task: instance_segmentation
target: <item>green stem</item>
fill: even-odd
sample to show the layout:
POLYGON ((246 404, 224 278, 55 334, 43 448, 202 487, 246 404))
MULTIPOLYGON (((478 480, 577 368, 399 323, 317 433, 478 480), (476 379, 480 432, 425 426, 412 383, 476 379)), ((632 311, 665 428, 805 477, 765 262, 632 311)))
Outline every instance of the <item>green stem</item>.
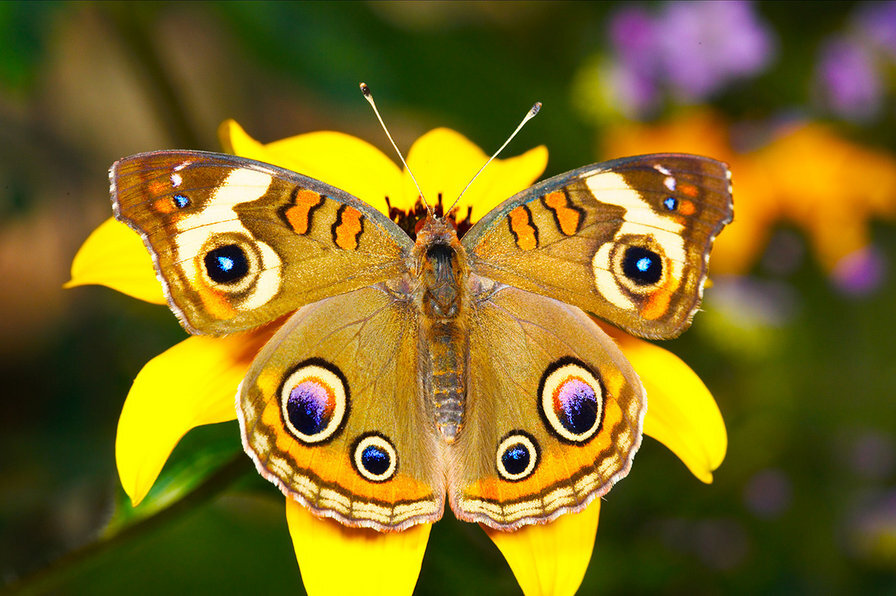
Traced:
POLYGON ((245 454, 240 452, 201 482, 198 486, 170 505, 154 514, 96 539, 63 555, 46 566, 0 587, 0 595, 39 593, 48 591, 51 584, 76 569, 96 559, 104 553, 136 538, 150 532, 212 500, 237 480, 250 471, 245 454))

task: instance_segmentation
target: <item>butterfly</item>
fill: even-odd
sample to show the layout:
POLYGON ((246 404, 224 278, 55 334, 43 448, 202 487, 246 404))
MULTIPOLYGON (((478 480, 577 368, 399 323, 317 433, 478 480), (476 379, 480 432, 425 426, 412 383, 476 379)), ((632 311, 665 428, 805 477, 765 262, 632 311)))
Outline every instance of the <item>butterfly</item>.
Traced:
POLYGON ((193 151, 159 151, 122 158, 109 170, 115 216, 142 235, 172 310, 189 333, 223 335, 286 320, 255 358, 237 392, 236 404, 243 445, 261 474, 314 513, 352 526, 392 532, 441 518, 447 502, 457 518, 508 531, 580 510, 626 475, 641 441, 646 395, 635 370, 590 314, 643 338, 672 338, 688 327, 701 299, 712 241, 732 217, 730 174, 724 163, 685 154, 644 155, 586 166, 540 182, 501 203, 459 238, 451 218, 426 215, 413 239, 386 215, 338 188, 295 172, 231 155, 193 151))

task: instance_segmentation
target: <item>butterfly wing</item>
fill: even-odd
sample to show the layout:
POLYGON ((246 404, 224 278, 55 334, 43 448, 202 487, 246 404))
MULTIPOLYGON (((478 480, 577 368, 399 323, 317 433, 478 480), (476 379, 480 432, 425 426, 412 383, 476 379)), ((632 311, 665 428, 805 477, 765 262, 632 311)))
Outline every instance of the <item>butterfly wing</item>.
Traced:
POLYGON ((674 337, 686 329, 701 300, 711 243, 733 216, 729 170, 724 164, 707 158, 675 154, 656 154, 622 159, 581 168, 539 183, 504 202, 468 231, 461 242, 470 254, 471 269, 478 275, 574 304, 638 336, 658 339, 674 337))
POLYGON ((116 217, 140 233, 151 254, 171 307, 190 333, 224 334, 254 327, 324 297, 345 292, 399 276, 404 266, 402 260, 413 245, 409 237, 385 216, 349 194, 324 183, 284 169, 230 155, 190 151, 165 151, 135 155, 116 162, 110 170, 112 198, 116 217))
POLYGON ((432 421, 426 416, 417 370, 419 333, 416 312, 410 297, 380 284, 312 303, 298 310, 270 341, 255 360, 241 386, 238 398, 238 411, 244 446, 256 463, 260 473, 317 514, 332 517, 347 525, 371 527, 381 531, 404 529, 412 524, 438 520, 443 513, 445 488, 438 441, 432 421))
POLYGON ((646 400, 640 380, 612 340, 579 308, 515 288, 498 284, 475 300, 470 323, 469 385, 464 428, 451 448, 449 498, 456 517, 509 531, 525 524, 551 520, 563 513, 581 510, 594 498, 605 493, 626 474, 640 443, 646 400))

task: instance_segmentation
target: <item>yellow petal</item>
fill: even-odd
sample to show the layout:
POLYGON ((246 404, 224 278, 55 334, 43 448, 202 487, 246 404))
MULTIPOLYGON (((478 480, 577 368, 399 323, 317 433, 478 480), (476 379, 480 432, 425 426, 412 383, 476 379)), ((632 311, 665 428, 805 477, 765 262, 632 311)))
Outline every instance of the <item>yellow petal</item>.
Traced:
MULTIPOLYGON (((461 134, 446 128, 437 128, 421 136, 412 146, 407 156, 408 166, 417 178, 425 197, 431 204, 435 204, 441 195, 444 208, 450 206, 476 173, 485 163, 488 157, 481 149, 461 134)), ((473 207, 473 220, 479 219, 499 203, 532 184, 543 172, 546 166, 548 154, 546 147, 538 146, 517 157, 495 160, 484 170, 466 192, 459 206, 461 215, 465 213, 468 205, 473 207)), ((418 194, 409 175, 405 174, 402 184, 401 201, 393 200, 392 205, 404 209, 411 208, 418 194)))
POLYGON ((526 596, 548 595, 558 596, 575 594, 583 579, 592 555, 600 512, 600 499, 596 499, 581 513, 562 515, 550 524, 526 526, 514 532, 503 532, 483 526, 488 535, 503 554, 526 596))
POLYGON ((722 464, 727 448, 727 434, 723 419, 717 405, 710 392, 692 369, 674 354, 653 344, 636 338, 610 327, 603 327, 617 342, 622 351, 640 377, 647 394, 648 407, 644 422, 644 433, 666 445, 688 468, 697 478, 706 483, 712 483, 712 472, 722 464))
POLYGON ((63 286, 67 288, 75 286, 97 284, 106 286, 141 300, 164 305, 166 301, 161 285, 156 276, 151 258, 139 235, 125 225, 110 217, 93 231, 76 254, 71 267, 71 279, 63 286))
POLYGON ((262 330, 220 338, 198 336, 188 338, 149 361, 136 377, 126 400, 119 420, 116 442, 116 458, 119 475, 124 489, 136 507, 150 490, 171 452, 186 432, 197 426, 236 419, 235 398, 237 388, 254 356, 274 330, 266 328, 262 330))
POLYGON ((253 139, 233 120, 227 120, 219 127, 219 136, 225 149, 237 155, 279 166, 322 181, 341 189, 361 199, 382 212, 387 213, 385 197, 397 193, 401 172, 394 162, 373 145, 347 134, 329 131, 308 133, 273 142, 265 145, 253 139))
POLYGON ((365 594, 388 595, 411 595, 417 580, 432 524, 420 524, 401 532, 384 533, 362 528, 349 528, 333 520, 317 518, 295 500, 286 499, 286 517, 305 589, 309 595, 350 595, 365 594))

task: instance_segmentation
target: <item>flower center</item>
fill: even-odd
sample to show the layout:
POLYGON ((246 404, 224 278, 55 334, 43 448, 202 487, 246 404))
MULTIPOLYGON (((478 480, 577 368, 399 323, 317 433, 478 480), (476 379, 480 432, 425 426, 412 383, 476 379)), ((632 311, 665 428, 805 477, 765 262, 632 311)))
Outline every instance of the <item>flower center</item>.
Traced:
MULTIPOLYGON (((387 195, 388 214, 390 219, 415 240, 418 233, 427 214, 426 208, 419 196, 411 210, 405 210, 392 206, 391 201, 387 195)), ((448 215, 448 219, 456 230, 459 239, 472 227, 471 213, 472 207, 468 206, 465 214, 458 219, 458 210, 456 209, 448 215)), ((442 217, 444 213, 443 197, 440 193, 432 212, 438 217, 442 217)))

